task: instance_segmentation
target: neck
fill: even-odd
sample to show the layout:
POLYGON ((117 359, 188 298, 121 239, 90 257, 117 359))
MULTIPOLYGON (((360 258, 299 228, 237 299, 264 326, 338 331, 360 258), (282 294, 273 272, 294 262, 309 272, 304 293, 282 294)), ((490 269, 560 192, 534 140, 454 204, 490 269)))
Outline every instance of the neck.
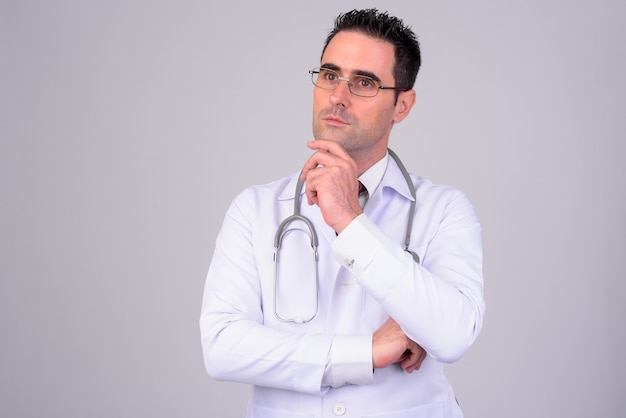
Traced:
POLYGON ((358 151, 350 152, 350 156, 354 159, 357 165, 357 172, 359 177, 366 171, 379 161, 385 156, 387 151, 386 145, 384 148, 382 147, 375 149, 362 150, 358 151))

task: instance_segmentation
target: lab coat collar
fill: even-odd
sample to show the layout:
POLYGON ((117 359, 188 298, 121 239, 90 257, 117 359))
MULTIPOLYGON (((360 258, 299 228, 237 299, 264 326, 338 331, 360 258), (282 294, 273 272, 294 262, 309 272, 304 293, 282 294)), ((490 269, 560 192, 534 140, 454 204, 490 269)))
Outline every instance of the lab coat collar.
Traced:
MULTIPOLYGON (((278 196, 278 200, 281 201, 294 200, 294 194, 296 189, 297 183, 300 174, 299 172, 288 176, 290 177, 284 188, 278 196)), ((304 194, 304 186, 300 195, 304 194)))
POLYGON ((403 196, 408 200, 414 200, 413 196, 405 178, 400 169, 396 163, 393 158, 388 158, 387 169, 381 183, 380 188, 382 189, 386 188, 390 188, 394 190, 403 196))

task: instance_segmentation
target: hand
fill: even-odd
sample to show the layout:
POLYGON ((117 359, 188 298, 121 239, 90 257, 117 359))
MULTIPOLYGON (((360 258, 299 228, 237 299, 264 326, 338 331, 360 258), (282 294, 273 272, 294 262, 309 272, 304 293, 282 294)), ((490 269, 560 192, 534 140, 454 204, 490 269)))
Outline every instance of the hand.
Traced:
POLYGON ((400 367, 404 369, 409 373, 419 369, 426 356, 426 352, 423 348, 413 341, 409 339, 397 323, 393 318, 389 318, 373 335, 372 343, 373 351, 373 362, 374 368, 383 368, 395 363, 400 363, 400 367))
POLYGON ((356 163, 338 142, 325 140, 317 140, 306 143, 311 149, 317 150, 304 165, 302 170, 301 179, 306 182, 305 191, 309 205, 314 204, 319 206, 326 223, 333 228, 335 232, 339 233, 355 218, 362 213, 358 198, 358 176, 356 163))

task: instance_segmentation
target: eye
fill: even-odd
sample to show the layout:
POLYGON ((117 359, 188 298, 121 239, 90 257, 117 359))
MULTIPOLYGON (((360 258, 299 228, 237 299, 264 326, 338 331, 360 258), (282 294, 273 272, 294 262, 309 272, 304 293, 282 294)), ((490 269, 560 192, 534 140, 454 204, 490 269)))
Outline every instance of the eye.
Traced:
POLYGON ((334 81, 337 79, 337 75, 334 71, 326 69, 320 69, 320 78, 321 78, 328 81, 334 81))
POLYGON ((363 90, 370 90, 376 88, 376 84, 374 80, 368 77, 355 77, 354 81, 354 85, 360 89, 363 90))

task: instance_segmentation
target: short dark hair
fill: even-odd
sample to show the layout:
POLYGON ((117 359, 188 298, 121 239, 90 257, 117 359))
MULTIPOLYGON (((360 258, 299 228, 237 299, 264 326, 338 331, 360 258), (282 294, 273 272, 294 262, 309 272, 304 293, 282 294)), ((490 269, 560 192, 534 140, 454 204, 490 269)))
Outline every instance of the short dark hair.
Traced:
POLYGON ((395 60, 393 71, 396 87, 412 89, 414 85, 421 63, 421 57, 419 43, 415 34, 409 26, 405 25, 401 19, 390 15, 386 12, 380 12, 376 9, 355 10, 357 9, 336 16, 334 27, 327 36, 322 52, 322 57, 328 45, 337 33, 344 31, 353 31, 360 32, 376 39, 387 41, 393 44, 395 60))

